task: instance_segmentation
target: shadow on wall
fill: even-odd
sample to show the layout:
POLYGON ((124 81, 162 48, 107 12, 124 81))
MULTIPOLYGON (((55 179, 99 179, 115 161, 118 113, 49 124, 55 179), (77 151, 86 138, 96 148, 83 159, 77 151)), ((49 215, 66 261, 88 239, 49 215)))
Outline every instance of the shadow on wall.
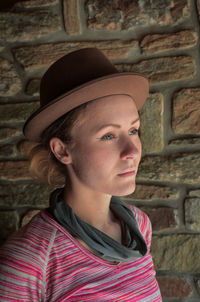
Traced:
POLYGON ((14 4, 20 1, 21 0, 8 0, 0 2, 0 11, 2 11, 6 10, 11 9, 14 4))

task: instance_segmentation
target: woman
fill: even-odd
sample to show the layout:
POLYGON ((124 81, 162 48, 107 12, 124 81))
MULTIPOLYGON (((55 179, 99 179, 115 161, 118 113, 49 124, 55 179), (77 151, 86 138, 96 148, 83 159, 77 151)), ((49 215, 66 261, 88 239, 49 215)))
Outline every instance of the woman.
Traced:
POLYGON ((32 219, 30 223, 12 236, 1 249, 0 301, 131 301, 161 301, 160 293, 155 277, 152 259, 149 253, 151 240, 151 225, 147 216, 138 208, 124 204, 117 196, 130 195, 135 189, 135 179, 141 156, 141 145, 138 133, 140 121, 138 111, 145 102, 148 92, 148 82, 145 77, 132 73, 119 73, 106 57, 98 49, 90 48, 73 52, 56 61, 47 71, 41 80, 41 106, 27 121, 24 127, 24 133, 26 138, 37 143, 31 151, 31 169, 39 179, 47 179, 50 184, 59 171, 65 177, 65 184, 63 188, 55 190, 51 195, 49 208, 42 211, 32 219))

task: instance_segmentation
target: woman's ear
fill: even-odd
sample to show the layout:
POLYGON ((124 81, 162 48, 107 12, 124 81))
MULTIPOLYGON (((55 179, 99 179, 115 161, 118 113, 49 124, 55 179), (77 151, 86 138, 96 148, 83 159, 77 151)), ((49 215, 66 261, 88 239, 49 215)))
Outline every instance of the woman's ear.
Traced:
POLYGON ((52 137, 49 143, 52 152, 57 159, 62 163, 66 165, 67 165, 73 162, 72 161, 71 155, 67 146, 63 141, 56 137, 52 137))

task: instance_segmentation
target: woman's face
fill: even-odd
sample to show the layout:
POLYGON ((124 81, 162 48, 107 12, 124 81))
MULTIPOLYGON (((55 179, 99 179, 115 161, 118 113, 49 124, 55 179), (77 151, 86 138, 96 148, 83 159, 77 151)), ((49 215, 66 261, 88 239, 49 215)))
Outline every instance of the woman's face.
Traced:
POLYGON ((122 95, 104 97, 103 99, 92 102, 85 110, 83 121, 73 129, 72 134, 74 142, 73 148, 70 151, 72 163, 67 166, 68 168, 71 180, 77 185, 83 186, 88 190, 106 193, 106 194, 120 196, 127 195, 133 192, 135 188, 135 180, 141 156, 141 143, 138 135, 138 131, 140 123, 138 112, 135 104, 130 96, 122 95))

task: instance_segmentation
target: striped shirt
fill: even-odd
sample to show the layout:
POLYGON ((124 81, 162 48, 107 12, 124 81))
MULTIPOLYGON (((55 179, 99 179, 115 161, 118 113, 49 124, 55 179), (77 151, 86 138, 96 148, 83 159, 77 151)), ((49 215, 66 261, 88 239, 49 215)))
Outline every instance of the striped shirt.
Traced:
MULTIPOLYGON (((28 301, 37 302, 43 301, 54 302, 74 301, 78 302, 91 301, 99 302, 110 301, 157 302, 162 300, 156 279, 151 255, 148 253, 143 257, 137 260, 133 261, 117 263, 112 263, 99 258, 89 251, 73 237, 59 224, 54 219, 46 210, 43 210, 32 219, 30 223, 11 236, 7 241, 0 249, 0 302, 28 301)), ((150 221, 146 214, 136 207, 130 206, 136 218, 139 227, 150 250, 151 238, 152 234, 150 221)))

